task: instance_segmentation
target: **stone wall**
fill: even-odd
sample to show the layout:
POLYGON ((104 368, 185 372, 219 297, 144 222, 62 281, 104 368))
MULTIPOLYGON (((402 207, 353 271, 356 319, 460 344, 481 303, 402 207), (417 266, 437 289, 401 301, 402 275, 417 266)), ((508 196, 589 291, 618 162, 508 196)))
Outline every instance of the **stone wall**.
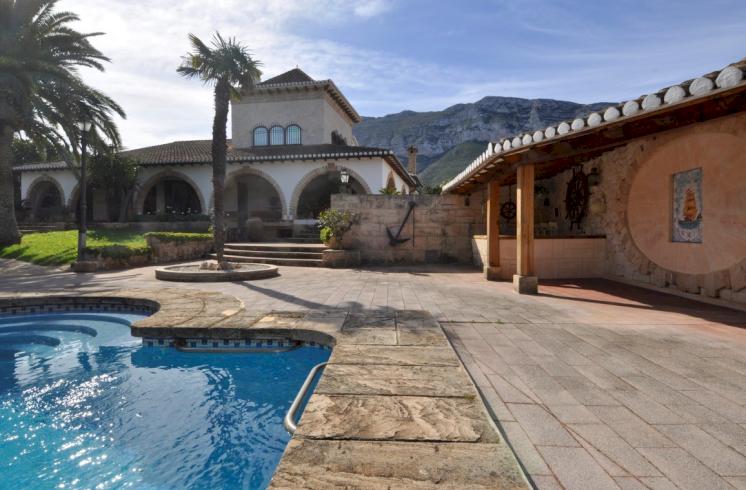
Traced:
POLYGON ((146 236, 146 240, 151 252, 151 263, 156 264, 163 263, 199 259, 213 250, 213 244, 212 240, 165 241, 153 236, 146 236))
POLYGON ((450 195, 439 196, 427 195, 397 196, 376 195, 333 195, 331 208, 353 212, 357 217, 359 222, 344 236, 343 247, 360 250, 362 263, 385 264, 401 264, 452 262, 472 263, 471 237, 481 221, 480 204, 462 196, 450 195), (395 236, 406 214, 412 200, 416 205, 400 236, 409 240, 396 246, 390 246, 386 228, 395 236))

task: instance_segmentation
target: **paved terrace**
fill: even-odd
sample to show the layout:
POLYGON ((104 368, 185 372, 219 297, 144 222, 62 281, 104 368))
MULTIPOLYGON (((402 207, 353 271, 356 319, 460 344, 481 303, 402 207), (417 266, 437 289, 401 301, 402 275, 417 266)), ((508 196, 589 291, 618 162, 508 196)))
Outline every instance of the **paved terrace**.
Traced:
MULTIPOLYGON (((248 309, 285 312, 312 310, 360 313, 426 310, 439 320, 537 488, 746 489, 746 314, 605 281, 580 281, 542 285, 539 297, 516 296, 508 284, 484 282, 471 268, 433 268, 348 271, 321 269, 282 268, 280 277, 251 283, 183 285, 177 287, 218 291, 240 298, 248 309)), ((115 273, 75 275, 12 262, 0 262, 0 292, 97 292, 131 288, 163 288, 165 284, 154 281, 151 267, 115 273)), ((354 453, 334 456, 353 462, 354 453)))

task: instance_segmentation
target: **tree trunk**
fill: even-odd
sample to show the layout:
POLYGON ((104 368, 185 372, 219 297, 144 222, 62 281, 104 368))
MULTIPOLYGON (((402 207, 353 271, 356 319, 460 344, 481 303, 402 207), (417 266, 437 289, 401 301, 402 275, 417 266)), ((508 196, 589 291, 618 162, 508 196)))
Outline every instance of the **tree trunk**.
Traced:
POLYGON ((214 216, 214 242, 219 269, 227 268, 224 256, 225 231, 224 216, 224 187, 226 168, 227 140, 226 131, 227 119, 229 108, 230 93, 227 81, 221 80, 216 84, 214 96, 215 110, 213 129, 212 149, 213 169, 213 194, 214 216))
POLYGON ((20 242, 20 236, 15 216, 14 195, 14 184, 12 168, 13 163, 12 146, 14 131, 10 126, 3 124, 0 127, 0 246, 5 246, 18 243, 20 242))

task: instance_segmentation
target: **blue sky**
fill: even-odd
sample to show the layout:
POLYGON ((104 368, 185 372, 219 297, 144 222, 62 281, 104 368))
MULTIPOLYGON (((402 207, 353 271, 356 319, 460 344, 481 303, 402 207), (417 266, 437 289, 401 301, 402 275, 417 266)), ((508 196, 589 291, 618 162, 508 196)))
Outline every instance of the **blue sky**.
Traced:
POLYGON ((209 90, 192 81, 179 79, 174 70, 188 46, 186 36, 190 31, 207 38, 215 30, 241 39, 263 63, 267 77, 298 65, 315 78, 332 78, 363 115, 376 116, 407 110, 436 110, 491 95, 572 100, 577 102, 622 101, 723 67, 746 56, 746 1, 660 1, 468 0, 456 1, 394 0, 187 0, 62 0, 61 7, 77 12, 82 18, 80 29, 107 32, 95 42, 113 61, 105 74, 84 72, 85 79, 123 103, 129 118, 121 124, 125 146, 134 147, 177 140, 209 138, 212 108, 209 90))

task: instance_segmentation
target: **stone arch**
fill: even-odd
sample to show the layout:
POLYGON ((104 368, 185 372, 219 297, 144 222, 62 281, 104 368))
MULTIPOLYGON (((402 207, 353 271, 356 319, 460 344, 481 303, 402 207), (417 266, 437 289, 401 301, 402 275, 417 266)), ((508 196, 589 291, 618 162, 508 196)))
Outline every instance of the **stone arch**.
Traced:
POLYGON ((396 191, 396 183, 394 175, 393 170, 390 170, 386 182, 386 187, 385 187, 387 190, 396 191))
MULTIPOLYGON (((287 200, 278 182, 271 176, 265 172, 252 167, 241 167, 227 175, 225 180, 224 189, 227 189, 230 185, 234 184, 239 177, 250 175, 260 177, 270 184, 277 194, 279 196, 281 208, 284 213, 287 209, 287 200)), ((209 209, 212 210, 214 205, 214 193, 210 195, 209 205, 209 209)))
POLYGON ((40 201, 43 196, 35 195, 40 191, 42 187, 50 186, 56 191, 58 199, 59 207, 58 212, 61 216, 64 215, 66 206, 65 194, 62 185, 55 179, 48 175, 43 175, 36 178, 29 186, 27 190, 25 199, 30 202, 32 215, 35 220, 43 219, 44 217, 39 214, 42 211, 39 209, 40 201))
POLYGON ((153 175, 140 186, 134 202, 134 210, 135 214, 142 214, 146 198, 151 189, 161 180, 171 178, 182 180, 190 186, 195 193, 200 203, 202 214, 207 214, 209 209, 206 205, 205 199, 197 183, 190 177, 184 173, 171 169, 166 169, 153 175))
POLYGON ((322 167, 316 168, 305 175, 298 183, 295 187, 289 205, 288 212, 288 216, 292 218, 296 218, 298 204, 302 193, 308 184, 316 178, 327 173, 339 171, 346 169, 350 176, 362 186, 365 193, 372 194, 370 187, 365 179, 356 172, 348 167, 340 166, 332 163, 322 167))

